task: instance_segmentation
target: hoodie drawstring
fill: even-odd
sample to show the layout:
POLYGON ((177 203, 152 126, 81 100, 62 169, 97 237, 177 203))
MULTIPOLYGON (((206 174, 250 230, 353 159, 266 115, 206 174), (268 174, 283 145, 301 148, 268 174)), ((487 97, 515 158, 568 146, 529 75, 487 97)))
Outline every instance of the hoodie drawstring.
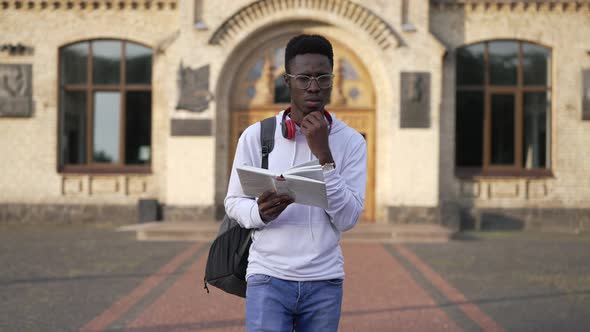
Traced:
MULTIPOLYGON (((311 215, 312 217, 312 207, 308 205, 308 225, 310 233, 312 240, 314 240, 314 236, 312 226, 311 215)), ((291 164, 291 168, 295 165, 296 156, 297 152, 297 140, 295 140, 294 148, 293 153, 291 164)), ((309 152, 308 161, 312 161, 313 155, 310 149, 309 148, 309 152)), ((297 128, 297 134, 300 134, 300 128, 297 128)))
MULTIPOLYGON (((312 240, 313 242, 314 238, 312 223, 311 219, 312 213, 312 207, 310 206, 308 206, 308 224, 312 240)), ((312 154, 310 149, 309 151, 309 161, 313 160, 312 159, 312 154)))

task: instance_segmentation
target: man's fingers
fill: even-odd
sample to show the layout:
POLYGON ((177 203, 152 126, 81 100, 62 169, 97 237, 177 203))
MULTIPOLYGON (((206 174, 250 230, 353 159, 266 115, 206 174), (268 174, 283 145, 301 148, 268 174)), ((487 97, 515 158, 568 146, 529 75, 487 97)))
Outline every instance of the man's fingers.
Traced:
POLYGON ((320 112, 311 112, 304 117, 303 122, 307 122, 314 125, 315 126, 321 126, 321 124, 325 123, 324 121, 323 114, 320 112))
POLYGON ((271 198, 266 201, 259 204, 259 209, 263 214, 268 215, 272 215, 278 212, 279 213, 290 204, 294 201, 291 197, 287 195, 283 195, 279 196, 278 195, 271 198))
POLYGON ((289 205, 293 203, 293 199, 285 201, 281 201, 265 210, 263 214, 270 216, 274 219, 275 218, 279 216, 288 206, 289 205))
POLYGON ((268 208, 272 208, 280 205, 292 200, 288 195, 284 195, 278 196, 277 194, 277 196, 269 200, 268 199, 267 205, 268 203, 268 208))
POLYGON ((309 114, 308 114, 303 120, 301 124, 302 132, 305 136, 306 135, 313 132, 318 130, 320 131, 327 126, 324 119, 320 117, 319 112, 313 112, 309 114), (314 114, 314 113, 318 113, 319 114, 314 114))
POLYGON ((264 192, 260 197, 259 195, 258 202, 263 203, 267 201, 272 195, 276 195, 276 192, 271 190, 264 192))

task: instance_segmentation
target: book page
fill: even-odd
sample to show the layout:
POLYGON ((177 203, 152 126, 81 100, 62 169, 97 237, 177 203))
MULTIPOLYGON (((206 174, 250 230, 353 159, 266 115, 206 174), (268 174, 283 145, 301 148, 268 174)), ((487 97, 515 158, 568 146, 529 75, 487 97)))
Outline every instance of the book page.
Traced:
POLYGON ((319 181, 324 181, 324 176, 323 171, 319 165, 315 166, 311 166, 293 169, 290 169, 284 172, 283 175, 294 175, 308 178, 313 179, 319 181))
POLYGON ((283 175, 291 174, 311 178, 320 181, 324 181, 324 177, 323 172, 318 159, 299 164, 294 166, 283 172, 283 175))
POLYGON ((268 190, 275 190, 280 194, 287 194, 294 198, 295 202, 300 204, 316 206, 324 208, 328 208, 327 196, 324 179, 323 172, 316 160, 311 162, 305 163, 298 167, 292 168, 283 173, 283 180, 277 179, 277 175, 266 169, 246 165, 235 167, 244 193, 249 196, 254 197, 258 197, 268 190))
POLYGON ((238 166, 235 168, 239 171, 250 173, 254 173, 266 175, 270 176, 274 175, 275 176, 279 176, 273 172, 268 170, 268 169, 252 166, 246 165, 241 165, 243 166, 238 166))
POLYGON ((259 197, 263 193, 268 190, 275 190, 274 179, 276 177, 266 170, 248 166, 248 167, 256 169, 254 171, 248 168, 244 167, 236 167, 240 182, 243 190, 246 195, 254 197, 259 197), (262 170, 267 172, 261 172, 257 170, 262 170))
POLYGON ((285 181, 276 182, 278 183, 282 182, 287 184, 289 192, 294 199, 296 203, 315 206, 323 208, 328 208, 327 194, 325 184, 323 181, 319 181, 294 175, 285 175, 285 181))

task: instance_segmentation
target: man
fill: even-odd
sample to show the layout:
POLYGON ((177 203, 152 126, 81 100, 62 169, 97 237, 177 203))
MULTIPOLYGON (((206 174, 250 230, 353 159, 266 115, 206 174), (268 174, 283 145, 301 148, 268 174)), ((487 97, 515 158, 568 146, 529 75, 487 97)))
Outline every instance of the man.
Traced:
POLYGON ((292 331, 295 325, 298 332, 313 331, 337 331, 341 312, 343 275, 343 257, 339 243, 340 233, 355 226, 363 209, 366 181, 366 143, 360 134, 323 110, 330 97, 333 79, 333 50, 329 41, 320 35, 300 35, 290 40, 285 51, 285 81, 290 91, 291 107, 276 115, 277 127, 274 150, 269 154, 269 169, 281 172, 295 165, 317 159, 324 172, 328 202, 328 209, 294 203, 293 197, 268 190, 255 200, 243 193, 236 171, 236 165, 261 166, 260 122, 248 127, 239 140, 225 203, 226 213, 246 228, 255 228, 247 270, 246 317, 247 331, 292 331), (281 125, 286 128, 283 135, 281 125))

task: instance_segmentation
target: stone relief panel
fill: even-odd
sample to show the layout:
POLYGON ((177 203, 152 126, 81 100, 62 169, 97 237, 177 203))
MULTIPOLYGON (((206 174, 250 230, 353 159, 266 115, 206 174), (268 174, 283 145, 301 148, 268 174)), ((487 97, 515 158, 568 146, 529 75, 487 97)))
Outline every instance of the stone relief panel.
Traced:
POLYGON ((210 100, 212 100, 213 96, 209 90, 209 75, 210 69, 209 65, 203 66, 197 69, 193 69, 189 67, 184 67, 181 63, 179 70, 179 85, 180 95, 178 103, 176 107, 177 110, 187 110, 193 112, 202 112, 208 109, 210 100))
POLYGON ((95 176, 90 177, 89 192, 90 195, 99 194, 110 194, 119 192, 120 185, 119 184, 119 178, 112 176, 95 176))
POLYGON ((476 180, 460 180, 459 187, 461 197, 468 200, 470 199, 481 202, 494 199, 533 200, 541 200, 549 198, 551 189, 549 183, 545 180, 540 179, 528 180, 521 179, 505 180, 499 180, 480 179, 476 180))
POLYGON ((547 197, 548 193, 548 189, 547 184, 543 181, 529 181, 527 184, 527 198, 532 199, 536 199, 543 198, 547 197))
POLYGON ((84 194, 84 177, 77 176, 69 177, 63 177, 62 184, 62 194, 65 196, 74 196, 84 194))
POLYGON ((400 128, 430 128, 430 73, 420 72, 401 72, 401 96, 400 119, 400 128))
POLYGON ((126 176, 112 175, 83 175, 75 174, 73 175, 64 175, 62 178, 61 188, 63 196, 85 196, 96 195, 107 196, 111 195, 120 196, 135 196, 139 197, 148 193, 153 189, 151 176, 130 175, 126 176))
POLYGON ((143 177, 127 177, 126 182, 126 194, 129 195, 138 195, 143 194, 147 192, 147 179, 143 177))
POLYGON ((488 189, 489 187, 489 198, 517 198, 519 195, 519 183, 503 182, 494 182, 489 184, 488 189))
POLYGON ((0 64, 0 117, 31 117, 33 113, 32 88, 32 65, 28 64, 0 64))

